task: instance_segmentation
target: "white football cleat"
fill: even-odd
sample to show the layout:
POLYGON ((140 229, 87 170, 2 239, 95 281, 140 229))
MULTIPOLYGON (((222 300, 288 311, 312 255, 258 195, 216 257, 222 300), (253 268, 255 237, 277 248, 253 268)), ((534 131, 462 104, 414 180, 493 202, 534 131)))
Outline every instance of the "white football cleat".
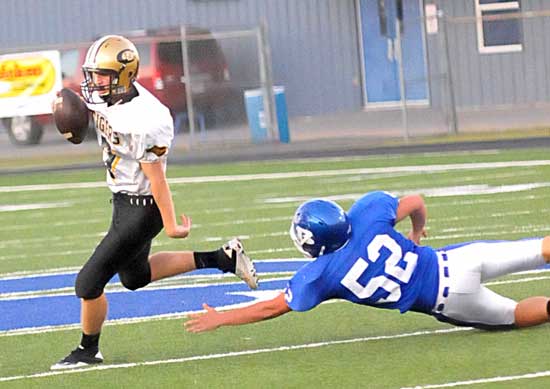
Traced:
POLYGON ((241 279, 252 289, 257 289, 258 285, 258 277, 256 273, 256 270, 250 258, 245 254, 243 246, 239 239, 235 238, 225 244, 222 248, 226 255, 233 261, 235 261, 235 269, 234 274, 241 279))

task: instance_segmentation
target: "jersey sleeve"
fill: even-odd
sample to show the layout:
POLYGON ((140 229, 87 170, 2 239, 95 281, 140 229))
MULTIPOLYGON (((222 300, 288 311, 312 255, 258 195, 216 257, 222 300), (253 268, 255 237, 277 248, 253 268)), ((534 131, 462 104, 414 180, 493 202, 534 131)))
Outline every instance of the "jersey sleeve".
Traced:
POLYGON ((368 193, 356 201, 347 214, 354 219, 358 218, 360 219, 367 218, 373 222, 387 222, 394 226, 397 215, 397 209, 399 201, 396 197, 389 193, 382 191, 377 191, 368 193))
POLYGON ((156 129, 157 130, 146 133, 143 140, 142 151, 142 155, 137 157, 140 162, 155 162, 167 156, 173 137, 173 125, 171 121, 165 123, 156 129))
POLYGON ((164 158, 167 156, 173 137, 173 126, 171 122, 165 122, 163 124, 157 125, 153 128, 147 131, 141 133, 131 134, 123 134, 128 138, 129 150, 132 155, 132 157, 140 162, 147 162, 152 163, 164 158))
POLYGON ((306 311, 313 308, 329 298, 331 292, 327 290, 328 284, 324 282, 322 277, 324 266, 319 260, 324 257, 319 258, 301 268, 289 281, 285 289, 285 300, 289 307, 294 311, 306 311))

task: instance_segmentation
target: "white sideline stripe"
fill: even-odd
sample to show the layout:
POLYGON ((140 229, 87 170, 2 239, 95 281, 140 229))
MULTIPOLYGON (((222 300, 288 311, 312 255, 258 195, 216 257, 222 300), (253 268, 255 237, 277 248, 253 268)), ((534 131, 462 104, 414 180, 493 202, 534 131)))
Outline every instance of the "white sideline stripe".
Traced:
MULTIPOLYGON (((237 277, 229 272, 224 274, 206 275, 202 276, 206 279, 211 280, 211 282, 186 284, 181 284, 157 281, 148 285, 139 291, 152 291, 176 289, 181 289, 200 288, 221 286, 228 285, 239 285, 242 281, 228 282, 219 282, 221 279, 226 278, 237 277)), ((53 293, 56 289, 37 291, 37 295, 28 294, 22 295, 21 292, 7 293, 3 295, 9 297, 2 297, 0 300, 27 300, 35 298, 50 297, 74 296, 74 292, 69 288, 64 287, 56 290, 59 291, 68 290, 68 293, 53 293), (42 294, 38 294, 41 292, 47 292, 42 294)), ((113 286, 105 291, 108 293, 130 293, 134 292, 124 287, 118 282, 111 284, 113 286)), ((261 279, 260 282, 283 281, 288 280, 287 275, 293 274, 293 272, 276 272, 281 276, 261 279)), ((173 277, 165 280, 173 280, 173 277)))
POLYGON ((0 261, 11 260, 15 259, 28 258, 35 258, 54 257, 64 255, 73 255, 90 254, 94 249, 82 249, 80 250, 73 250, 57 251, 45 253, 40 253, 29 255, 23 253, 19 254, 0 256, 0 261))
POLYGON ((37 203, 31 204, 9 205, 4 205, 0 206, 0 212, 11 212, 18 211, 33 210, 42 209, 59 208, 68 207, 74 204, 70 202, 58 202, 56 203, 37 203))
MULTIPOLYGON (((159 281, 142 289, 142 291, 152 291, 172 289, 180 289, 204 287, 217 286, 233 284, 239 284, 239 282, 215 282, 225 278, 233 277, 233 275, 227 274, 216 274, 212 275, 205 275, 187 276, 189 280, 194 279, 205 282, 200 284, 188 284, 180 285, 176 283, 159 281)), ((62 288, 35 291, 15 292, 0 294, 0 301, 21 300, 27 300, 36 298, 53 297, 74 296, 73 287, 64 287, 62 288)), ((505 285, 546 280, 550 279, 550 276, 541 276, 537 277, 529 277, 510 280, 496 281, 484 283, 485 286, 505 285)), ((292 271, 280 271, 266 274, 277 274, 278 276, 259 280, 263 282, 282 280, 288 280, 288 277, 296 273, 292 271)), ((124 287, 123 288, 121 283, 114 283, 105 291, 108 293, 133 293, 124 287)), ((182 277, 173 277, 167 280, 185 279, 182 277)), ((548 272, 548 269, 537 270, 540 273, 548 272)), ((258 273, 261 275, 267 273, 258 273)))
POLYGON ((550 371, 540 371, 542 372, 523 374, 525 375, 505 376, 499 376, 495 377, 478 379, 465 381, 460 381, 441 384, 420 385, 412 387, 404 387, 400 389, 423 389, 440 388, 462 386, 474 385, 479 384, 497 382, 502 382, 516 380, 537 378, 550 376, 550 371))
MULTIPOLYGON (((196 311, 186 311, 173 313, 163 314, 155 316, 118 319, 107 320, 104 325, 107 326, 132 324, 139 323, 157 321, 169 319, 179 319, 187 317, 190 314, 198 312, 196 311)), ((13 330, 8 330, 0 333, 0 337, 7 337, 34 334, 40 334, 52 332, 57 332, 67 330, 80 329, 80 323, 72 324, 57 326, 34 327, 30 327, 13 330)), ((222 311, 239 308, 254 304, 257 300, 247 302, 218 307, 217 310, 222 311)), ((344 302, 344 300, 330 300, 320 303, 323 304, 331 304, 344 302)))
POLYGON ((67 267, 51 269, 39 270, 21 271, 9 273, 0 274, 0 281, 20 279, 26 278, 43 277, 58 275, 75 274, 79 271, 81 267, 67 267))
MULTIPOLYGON (((53 269, 49 269, 34 271, 23 271, 11 273, 0 274, 0 281, 7 280, 50 276, 57 275, 75 274, 81 269, 80 265, 79 267, 66 267, 53 269)), ((313 260, 311 259, 295 257, 293 258, 281 258, 265 259, 259 260, 256 262, 267 263, 294 262, 310 262, 313 260)), ((180 276, 169 277, 172 279, 179 277, 197 277, 200 275, 194 276, 187 275, 187 276, 182 275, 180 276)))
POLYGON ((116 364, 88 367, 73 370, 57 371, 51 371, 27 375, 0 377, 0 382, 12 381, 24 379, 30 379, 69 374, 77 374, 92 371, 97 371, 146 366, 151 366, 207 360, 228 358, 251 355, 316 348, 328 346, 358 343, 361 342, 369 342, 381 340, 390 340, 410 337, 436 335, 473 330, 468 327, 466 328, 456 328, 426 331, 421 331, 391 335, 386 335, 331 341, 320 342, 251 350, 240 351, 224 353, 200 355, 188 357, 140 362, 116 364))
MULTIPOLYGON (((211 283, 215 280, 231 277, 233 275, 219 274, 199 274, 195 275, 181 275, 172 277, 164 281, 157 281, 153 286, 148 286, 146 290, 151 290, 164 289, 170 287, 178 288, 180 286, 172 281, 180 280, 196 280, 201 281, 210 286, 215 285, 221 285, 221 283, 211 283)), ((38 297, 51 297, 69 295, 73 293, 61 293, 72 290, 73 287, 64 287, 62 288, 32 291, 4 293, 0 293, 0 300, 20 299, 38 297)), ((550 279, 550 276, 539 276, 537 277, 531 277, 508 280, 483 283, 488 286, 538 281, 550 279)), ((32 275, 25 277, 12 277, 0 278, 0 280, 8 280, 41 277, 52 274, 77 274, 74 272, 66 272, 62 273, 55 273, 32 275)), ((279 278, 262 279, 262 281, 281 279, 285 276, 293 275, 294 271, 277 271, 268 273, 259 273, 262 274, 278 274, 279 278)), ((516 275, 539 274, 550 272, 550 269, 540 269, 515 273, 516 275)), ((121 283, 113 283, 114 288, 108 290, 108 292, 113 292, 128 291, 120 287, 121 283)), ((288 260, 264 260, 264 262, 300 262, 305 261, 300 259, 292 259, 288 260)), ((186 287, 197 286, 193 284, 186 287)))
MULTIPOLYGON (((390 167, 366 168, 358 168, 331 170, 289 172, 281 173, 267 173, 255 174, 185 177, 168 179, 169 184, 181 184, 248 181, 259 180, 267 180, 312 177, 364 174, 374 174, 404 172, 416 173, 420 171, 424 173, 429 172, 441 172, 457 170, 490 169, 517 167, 525 167, 546 166, 550 165, 550 160, 535 160, 531 161, 516 161, 494 162, 423 165, 398 166, 390 167)), ((4 186, 0 187, 0 193, 31 191, 58 190, 96 188, 103 188, 106 184, 102 181, 100 182, 66 183, 54 184, 23 185, 17 186, 4 186)))
MULTIPOLYGON (((197 288, 211 287, 237 284, 241 284, 241 281, 231 282, 215 282, 221 279, 235 277, 235 275, 228 273, 219 274, 195 276, 210 282, 201 283, 183 284, 172 283, 167 280, 174 280, 175 277, 165 279, 168 281, 157 281, 148 285, 139 291, 150 291, 197 288)), ((0 301, 17 300, 27 300, 36 298, 53 297, 74 296, 73 287, 63 287, 63 288, 29 292, 17 292, 0 294, 0 301)), ((259 282, 284 281, 289 279, 286 277, 295 273, 291 271, 281 272, 267 273, 280 275, 278 277, 262 278, 259 282)), ((132 293, 132 291, 122 286, 122 284, 118 282, 111 284, 105 293, 132 293)), ((3 332, 0 329, 0 334, 3 332)), ((259 273, 261 275, 266 273, 259 273)))

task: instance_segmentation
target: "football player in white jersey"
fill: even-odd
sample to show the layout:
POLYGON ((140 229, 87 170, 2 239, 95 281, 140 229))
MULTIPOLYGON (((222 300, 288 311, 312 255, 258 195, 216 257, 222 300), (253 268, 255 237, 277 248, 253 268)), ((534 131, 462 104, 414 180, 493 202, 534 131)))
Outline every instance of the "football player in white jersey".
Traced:
POLYGON ((81 317, 82 337, 79 346, 63 359, 51 366, 52 370, 73 368, 102 362, 103 358, 99 350, 99 337, 107 312, 108 304, 103 288, 114 275, 118 274, 123 285, 130 290, 141 288, 153 281, 200 268, 217 268, 225 272, 235 273, 252 288, 257 288, 257 275, 252 263, 245 253, 241 243, 236 239, 231 240, 220 249, 208 252, 159 252, 149 256, 152 239, 163 229, 170 238, 186 238, 191 230, 191 219, 181 214, 181 224, 177 222, 170 189, 165 175, 167 155, 174 134, 172 117, 167 107, 136 81, 139 68, 139 55, 133 43, 124 37, 109 35, 97 40, 88 50, 83 68, 85 79, 81 87, 82 93, 93 118, 107 171, 106 177, 108 186, 113 193, 113 211, 111 225, 108 232, 78 274, 75 286, 76 294, 81 300, 81 317))

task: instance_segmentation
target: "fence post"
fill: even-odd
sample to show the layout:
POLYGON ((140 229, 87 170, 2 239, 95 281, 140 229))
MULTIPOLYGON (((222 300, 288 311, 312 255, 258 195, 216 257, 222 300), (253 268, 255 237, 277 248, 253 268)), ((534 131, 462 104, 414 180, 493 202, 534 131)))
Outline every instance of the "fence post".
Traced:
POLYGON ((188 45, 186 28, 183 24, 180 28, 182 55, 183 76, 185 81, 186 106, 188 122, 190 131, 189 148, 191 148, 193 142, 195 130, 195 114, 193 105, 192 92, 191 78, 192 78, 189 59, 188 49, 188 45))
POLYGON ((408 117, 406 95, 405 78, 403 64, 403 56, 401 40, 402 26, 402 21, 398 18, 396 18, 395 25, 395 32, 396 36, 395 40, 397 56, 398 70, 401 102, 402 120, 402 125, 404 136, 405 141, 408 142, 409 140, 408 117))
POLYGON ((448 118, 449 122, 449 129, 452 134, 458 134, 458 120, 456 110, 456 102, 454 88, 452 71, 452 67, 450 59, 450 55, 448 35, 447 18, 443 11, 439 11, 438 14, 440 17, 442 24, 442 43, 444 51, 445 65, 446 70, 447 74, 447 83, 449 106, 450 118, 448 118))
POLYGON ((271 61, 270 48, 267 36, 267 24, 265 20, 262 20, 258 30, 259 59, 261 88, 263 91, 263 97, 265 117, 265 122, 267 131, 271 140, 276 139, 277 127, 277 120, 275 114, 275 105, 273 91, 273 84, 271 68, 271 61))

